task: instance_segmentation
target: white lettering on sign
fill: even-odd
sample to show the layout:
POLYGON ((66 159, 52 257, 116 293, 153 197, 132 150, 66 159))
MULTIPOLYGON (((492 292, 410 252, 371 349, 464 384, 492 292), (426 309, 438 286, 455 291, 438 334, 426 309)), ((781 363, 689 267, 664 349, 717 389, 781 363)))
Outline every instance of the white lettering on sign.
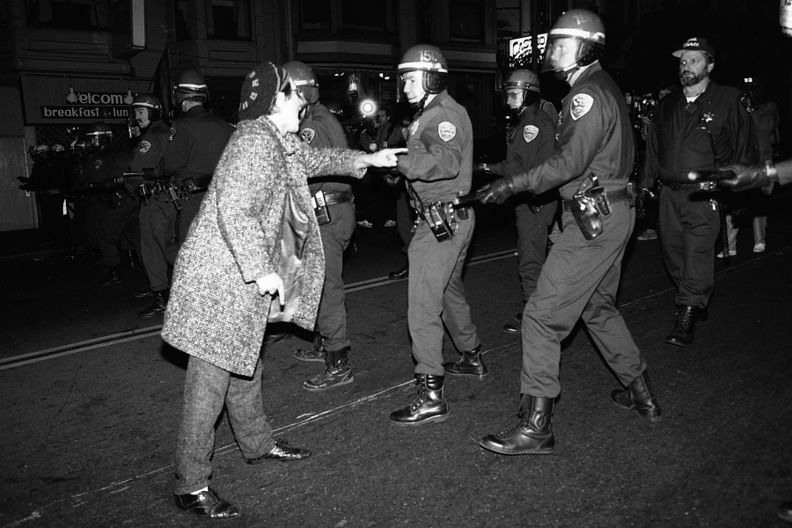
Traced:
MULTIPOLYGON (((509 60, 511 64, 515 64, 527 61, 531 56, 533 51, 532 42, 532 38, 529 34, 529 36, 509 40, 509 60)), ((540 56, 544 55, 547 43, 547 33, 541 33, 536 36, 537 40, 537 48, 540 56)))
POLYGON ((74 104, 87 105, 124 105, 124 100, 125 94, 117 93, 104 93, 84 92, 80 92, 76 94, 77 96, 77 102, 74 104))

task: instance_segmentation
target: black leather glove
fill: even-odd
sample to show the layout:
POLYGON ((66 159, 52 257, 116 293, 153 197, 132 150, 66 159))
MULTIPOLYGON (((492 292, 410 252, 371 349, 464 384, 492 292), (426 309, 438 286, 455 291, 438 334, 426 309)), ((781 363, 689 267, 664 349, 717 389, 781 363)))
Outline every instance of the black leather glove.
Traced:
POLYGON ((484 186, 479 192, 480 196, 479 201, 484 204, 493 203, 502 204, 510 197, 515 194, 513 183, 510 177, 504 177, 484 186))
POLYGON ((751 166, 739 165, 730 165, 720 169, 721 171, 734 173, 734 177, 718 181, 719 186, 738 192, 743 191, 762 188, 770 186, 774 180, 770 175, 770 169, 768 166, 756 165, 751 166))

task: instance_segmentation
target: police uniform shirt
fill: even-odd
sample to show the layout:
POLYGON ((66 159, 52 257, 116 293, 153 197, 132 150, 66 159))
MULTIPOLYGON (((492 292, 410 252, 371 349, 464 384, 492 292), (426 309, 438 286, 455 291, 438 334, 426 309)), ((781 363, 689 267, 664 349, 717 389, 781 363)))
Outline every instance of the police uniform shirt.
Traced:
POLYGON ((398 169, 411 184, 415 192, 424 204, 440 201, 445 202, 453 200, 458 194, 469 192, 472 181, 473 133, 471 121, 464 107, 458 103, 444 90, 428 103, 418 118, 412 122, 408 129, 407 148, 407 155, 399 157, 398 169))
POLYGON ((199 180, 211 177, 226 145, 230 136, 234 132, 234 127, 222 119, 212 114, 201 106, 195 106, 175 121, 171 127, 169 141, 165 151, 164 166, 166 174, 172 174, 174 182, 179 183, 189 178, 193 178, 200 187, 206 185, 199 180))
POLYGON ((156 169, 161 166, 165 150, 168 144, 170 135, 170 128, 164 121, 158 121, 151 124, 144 132, 135 148, 132 152, 132 158, 130 166, 132 172, 139 172, 145 169, 156 169))
MULTIPOLYGON (((317 102, 312 107, 300 124, 299 135, 302 140, 314 148, 349 148, 343 128, 337 118, 322 103, 317 102)), ((314 180, 309 186, 311 193, 314 194, 320 190, 328 193, 333 192, 346 191, 351 189, 351 181, 339 179, 332 181, 323 180, 318 182, 314 180)))
POLYGON ((647 138, 646 162, 641 187, 650 187, 658 178, 667 182, 688 183, 687 172, 695 170, 713 170, 718 166, 734 163, 748 163, 752 161, 752 125, 750 117, 740 102, 738 90, 710 81, 705 90, 692 102, 687 101, 682 89, 677 89, 660 100, 647 138))
POLYGON ((543 163, 515 180, 515 189, 528 190, 538 194, 558 186, 562 199, 570 199, 590 174, 596 175, 607 189, 616 189, 624 187, 632 170, 635 148, 628 110, 622 93, 611 76, 602 69, 598 61, 581 69, 569 92, 562 102, 556 129, 557 148, 555 153, 543 163))
POLYGON ((504 175, 510 175, 519 174, 537 165, 549 157, 554 152, 554 144, 555 124, 546 112, 537 105, 532 105, 523 111, 518 124, 509 131, 507 138, 507 148, 506 159, 502 162, 490 165, 491 170, 497 174, 504 175))

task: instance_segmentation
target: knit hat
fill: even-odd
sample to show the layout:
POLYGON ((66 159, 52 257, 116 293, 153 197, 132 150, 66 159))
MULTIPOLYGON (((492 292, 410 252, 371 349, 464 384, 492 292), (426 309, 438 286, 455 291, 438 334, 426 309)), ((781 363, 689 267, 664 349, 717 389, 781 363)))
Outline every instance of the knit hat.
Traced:
POLYGON ((278 93, 283 88, 287 76, 285 71, 271 62, 264 62, 257 65, 245 78, 243 82, 240 95, 239 120, 251 120, 271 113, 278 93))
POLYGON ((715 50, 706 38, 696 37, 691 37, 684 42, 679 50, 672 53, 673 56, 678 58, 681 57, 682 53, 686 51, 699 51, 707 53, 714 58, 715 54, 715 50))

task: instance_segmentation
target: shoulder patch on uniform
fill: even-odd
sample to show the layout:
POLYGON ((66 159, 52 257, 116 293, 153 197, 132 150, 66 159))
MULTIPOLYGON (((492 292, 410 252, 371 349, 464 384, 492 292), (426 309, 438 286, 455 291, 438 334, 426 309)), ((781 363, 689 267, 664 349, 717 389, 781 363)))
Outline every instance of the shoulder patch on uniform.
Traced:
POLYGON ((310 128, 305 128, 299 132, 300 138, 305 142, 310 144, 314 140, 316 133, 314 129, 310 128))
POLYGON ((445 142, 452 140, 456 135, 457 130, 455 125, 448 121, 443 121, 438 124, 438 134, 441 139, 445 142))
POLYGON ((523 138, 526 143, 530 143, 538 136, 539 132, 538 126, 530 125, 526 125, 523 129, 523 138))
POLYGON ((590 94, 580 93, 573 97, 570 108, 570 113, 573 120, 577 120, 582 117, 591 110, 594 100, 590 94))
POLYGON ((150 142, 146 140, 142 140, 139 147, 139 152, 140 154, 144 154, 148 152, 151 148, 152 146, 150 142))
POLYGON ((176 135, 176 131, 175 127, 171 126, 169 132, 169 141, 172 141, 173 139, 176 135))

